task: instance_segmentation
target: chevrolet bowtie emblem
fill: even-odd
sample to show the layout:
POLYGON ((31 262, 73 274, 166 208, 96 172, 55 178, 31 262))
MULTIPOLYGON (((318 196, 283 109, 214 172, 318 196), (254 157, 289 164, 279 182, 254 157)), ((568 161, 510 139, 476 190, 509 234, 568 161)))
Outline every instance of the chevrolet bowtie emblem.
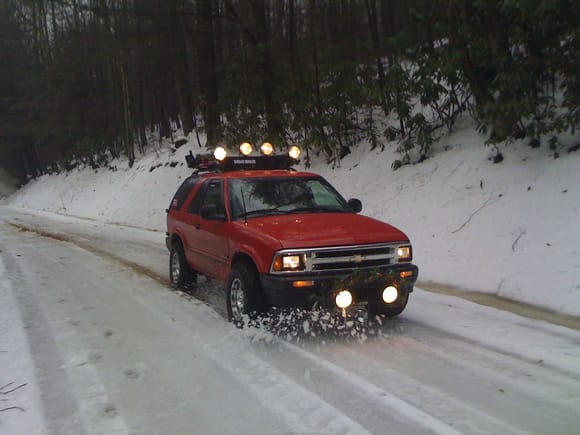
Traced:
POLYGON ((358 263, 356 264, 363 262, 366 258, 367 257, 362 255, 356 254, 351 257, 351 261, 354 263, 358 263))

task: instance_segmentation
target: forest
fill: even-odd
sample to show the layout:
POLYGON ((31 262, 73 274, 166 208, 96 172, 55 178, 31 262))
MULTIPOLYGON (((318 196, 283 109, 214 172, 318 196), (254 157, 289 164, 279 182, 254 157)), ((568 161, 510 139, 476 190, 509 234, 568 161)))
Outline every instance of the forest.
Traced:
POLYGON ((459 116, 471 116, 478 124, 483 143, 496 147, 522 138, 531 146, 558 152, 558 134, 580 127, 580 1, 568 0, 0 0, 0 165, 21 181, 47 172, 65 170, 79 159, 99 167, 111 158, 126 155, 131 165, 151 142, 193 132, 203 146, 265 140, 281 144, 301 144, 308 159, 314 152, 335 163, 363 139, 376 149, 394 143, 401 156, 392 168, 428 158, 433 142, 454 129, 459 116))

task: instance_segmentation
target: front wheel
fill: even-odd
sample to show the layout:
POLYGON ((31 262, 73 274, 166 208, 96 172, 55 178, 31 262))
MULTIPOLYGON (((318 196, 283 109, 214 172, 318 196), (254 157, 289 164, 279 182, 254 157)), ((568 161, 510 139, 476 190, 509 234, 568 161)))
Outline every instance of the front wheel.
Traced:
POLYGON ((239 326, 243 326, 243 316, 247 315, 251 318, 255 318, 265 310, 265 307, 261 295, 259 279, 256 270, 251 265, 244 263, 236 263, 233 267, 228 281, 226 295, 226 300, 228 320, 239 326))
POLYGON ((177 242, 172 245, 170 253, 170 262, 169 266, 170 278, 172 287, 182 289, 190 289, 196 280, 197 274, 191 268, 187 262, 182 244, 177 242))
POLYGON ((390 306, 383 303, 368 304, 368 311, 370 318, 379 315, 389 317, 394 317, 402 313, 406 307, 408 300, 409 295, 407 292, 401 299, 398 304, 394 306, 390 306))

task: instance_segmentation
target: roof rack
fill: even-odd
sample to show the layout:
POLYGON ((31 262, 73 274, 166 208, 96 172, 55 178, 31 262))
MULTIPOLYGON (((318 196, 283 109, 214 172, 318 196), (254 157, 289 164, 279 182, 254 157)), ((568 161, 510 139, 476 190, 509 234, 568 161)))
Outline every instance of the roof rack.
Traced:
POLYGON ((291 170, 293 165, 297 164, 299 160, 293 158, 286 154, 265 156, 240 156, 226 157, 219 161, 209 154, 199 155, 194 156, 190 149, 189 155, 185 155, 187 166, 198 172, 202 171, 207 172, 225 172, 241 170, 274 170, 278 169, 285 170, 291 170))

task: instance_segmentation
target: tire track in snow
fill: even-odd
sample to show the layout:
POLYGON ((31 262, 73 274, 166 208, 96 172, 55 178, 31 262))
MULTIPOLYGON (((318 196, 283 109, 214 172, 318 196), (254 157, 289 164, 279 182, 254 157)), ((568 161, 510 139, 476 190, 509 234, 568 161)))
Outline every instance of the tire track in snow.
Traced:
MULTIPOLYGON (((24 304, 24 312, 28 322, 33 325, 40 337, 30 336, 37 372, 47 370, 51 372, 49 377, 43 383, 50 391, 46 390, 43 396, 51 403, 44 402, 43 405, 49 415, 53 420, 48 422, 48 426, 58 431, 81 430, 81 433, 93 434, 127 434, 128 430, 123 419, 115 411, 96 369, 91 361, 90 351, 79 353, 77 349, 82 348, 82 343, 70 329, 57 328, 46 313, 37 293, 38 289, 32 289, 22 286, 19 290, 19 304, 24 304), (63 374, 53 374, 65 370, 68 379, 63 379, 63 374), (70 392, 74 397, 73 402, 66 394, 70 392), (63 417, 63 413, 71 413, 69 417, 63 417), (56 398, 54 391, 60 392, 56 398), (54 352, 56 346, 58 354, 54 352), (61 364, 57 369, 56 364, 61 364), (53 339, 58 336, 58 340, 53 339)), ((11 261, 11 274, 18 276, 18 282, 34 282, 33 271, 21 268, 16 261, 11 261)), ((70 246, 75 249, 80 249, 74 245, 70 246)), ((40 373, 41 378, 45 377, 40 373)))
MULTIPOLYGON (((403 371, 397 371, 386 366, 374 367, 375 381, 370 381, 354 369, 358 366, 373 366, 365 353, 349 348, 353 359, 343 358, 343 353, 334 358, 336 364, 324 355, 314 353, 291 343, 283 342, 282 345, 324 372, 328 382, 342 383, 350 398, 360 397, 365 401, 376 406, 379 413, 383 413, 391 418, 397 419, 412 423, 416 427, 422 427, 424 431, 440 434, 479 433, 491 433, 520 434, 524 432, 463 402, 459 399, 406 376, 403 371), (397 390, 397 394, 390 393, 397 390), (352 368, 346 369, 345 365, 352 368)), ((338 343, 339 348, 344 346, 338 343)))
MULTIPOLYGON (((210 313, 204 320, 192 318, 192 303, 184 304, 184 293, 171 291, 167 286, 162 286, 165 291, 146 294, 138 289, 125 289, 125 295, 138 300, 137 309, 146 308, 155 318, 190 342, 193 348, 203 349, 204 356, 230 374, 252 393, 252 398, 298 433, 365 434, 369 433, 364 427, 319 397, 295 383, 275 367, 252 354, 247 337, 240 331, 221 319, 210 309, 197 304, 197 308, 210 313), (204 338, 201 342, 197 337, 201 330, 204 338), (235 352, 235 358, 230 357, 235 352)), ((79 352, 84 344, 76 337, 77 331, 60 327, 58 333, 61 342, 60 350, 66 363, 65 368, 71 379, 86 433, 102 433, 121 434, 128 433, 126 425, 107 395, 107 390, 91 360, 91 351, 79 352), (103 411, 110 417, 102 421, 103 411)), ((91 249, 89 253, 119 267, 127 267, 125 261, 120 264, 116 258, 91 249)), ((70 243, 74 249, 86 249, 76 245, 74 237, 51 236, 44 232, 38 235, 47 236, 61 242, 70 243)), ((147 279, 151 277, 138 273, 139 279, 147 279)))
MULTIPOLYGON (((415 388, 420 391, 425 402, 420 402, 420 409, 413 405, 414 401, 402 396, 391 394, 392 388, 380 387, 351 370, 346 369, 342 366, 335 364, 327 357, 319 356, 318 352, 309 352, 302 349, 310 357, 302 356, 303 359, 312 359, 333 365, 335 370, 320 364, 316 367, 322 367, 329 372, 328 378, 341 383, 343 377, 349 378, 348 390, 361 399, 365 397, 375 399, 377 394, 381 397, 388 397, 383 401, 379 400, 383 408, 398 409, 403 409, 402 415, 407 415, 406 420, 415 423, 423 429, 433 423, 443 434, 445 430, 465 430, 469 432, 476 432, 483 427, 492 428, 497 428, 498 432, 507 433, 519 432, 516 428, 467 404, 462 402, 461 395, 455 398, 446 391, 440 391, 435 387, 431 387, 415 382, 401 368, 401 372, 393 371, 388 379, 396 379, 398 374, 402 378, 400 386, 411 390, 415 388), (452 420, 453 427, 448 425, 449 420, 448 416, 461 412, 465 411, 466 417, 462 423, 455 425, 452 420), (471 416, 471 422, 467 416, 471 416)), ((466 351, 481 351, 485 355, 488 351, 501 357, 511 358, 518 356, 479 342, 472 342, 464 337, 454 337, 460 342, 453 350, 449 356, 445 356, 445 349, 448 349, 445 339, 437 341, 441 334, 445 335, 445 331, 437 330, 434 338, 435 342, 441 344, 442 349, 440 353, 435 352, 437 358, 443 361, 453 362, 455 358, 459 357, 466 351)), ((168 280, 160 277, 147 267, 120 257, 106 251, 91 246, 88 240, 73 237, 73 243, 78 243, 84 248, 102 257, 110 258, 140 273, 148 276, 167 286, 168 280)), ((213 345, 209 348, 214 358, 219 359, 224 349, 219 345, 213 345)), ((492 378, 494 373, 492 368, 482 368, 479 373, 484 374, 484 378, 488 380, 492 378)), ((246 362, 249 367, 260 367, 260 361, 256 361, 253 356, 246 362)), ((277 370, 286 373, 283 367, 273 365, 273 371, 269 373, 275 378, 277 370)), ((331 398, 327 400, 330 405, 335 407, 338 412, 343 408, 331 398)), ((286 374, 288 383, 297 383, 297 378, 286 374)), ((368 355, 362 354, 358 363, 364 360, 370 363, 368 355)), ((228 363, 225 368, 236 373, 236 368, 228 363)), ((262 362, 270 366, 273 362, 266 358, 262 358, 262 362)), ((524 357, 520 361, 525 364, 529 364, 533 361, 524 357)), ((503 382, 508 375, 501 372, 499 377, 503 382)), ((430 330, 429 324, 422 325, 419 321, 417 325, 430 330)), ((253 376, 246 372, 246 380, 251 381, 253 376)), ((533 388, 527 387, 520 390, 530 392, 533 388)), ((437 348, 433 342, 431 349, 434 352, 437 348)), ((479 368, 480 362, 474 360, 474 364, 479 368)), ((361 421, 362 425, 368 428, 368 423, 361 421)), ((282 394, 273 389, 271 394, 282 394)), ((513 368, 517 372, 517 363, 513 368)), ((344 414, 348 415, 348 411, 343 410, 344 414)), ((388 359, 389 355, 383 355, 388 359)), ((311 360, 309 364, 315 364, 311 360)), ((554 400, 550 397, 548 401, 554 400)), ((559 382, 555 382, 556 387, 559 382)), ((473 405, 477 407, 477 402, 473 405)))
POLYGON ((251 336, 218 318, 209 307, 203 319, 192 319, 190 306, 183 304, 181 300, 163 300, 161 295, 153 295, 158 300, 153 305, 151 300, 140 295, 135 295, 143 306, 178 333, 190 339, 195 346, 203 349, 205 356, 209 358, 217 365, 231 374, 248 388, 262 405, 276 414, 298 433, 359 434, 369 434, 365 427, 320 397, 301 386, 272 364, 256 355, 251 348, 251 336), (198 340, 199 330, 203 331, 204 342, 198 340), (234 360, 226 357, 233 353, 237 356, 234 360), (191 333, 192 328, 197 331, 194 337, 191 333), (216 320, 221 322, 216 326, 216 320))
MULTIPOLYGON (((239 346, 239 356, 247 367, 242 370, 236 364, 230 364, 221 357, 226 349, 222 349, 216 344, 210 345, 204 342, 203 346, 209 356, 224 369, 234 374, 260 397, 266 392, 266 396, 271 398, 284 397, 283 405, 275 400, 264 400, 263 404, 271 408, 292 426, 303 432, 322 427, 332 433, 366 433, 364 428, 320 397, 300 386, 293 380, 271 365, 247 351, 243 346, 239 346), (326 417, 321 420, 318 416, 321 410, 326 417), (335 417, 327 417, 333 413, 335 417), (292 404, 288 410, 288 403, 292 404)), ((359 388, 359 397, 367 396, 369 400, 379 398, 388 408, 393 408, 399 411, 390 416, 399 420, 402 414, 407 421, 418 425, 426 432, 431 432, 436 428, 435 433, 452 434, 456 433, 452 428, 385 391, 375 389, 374 394, 369 395, 359 388)), ((69 242, 96 255, 119 263, 166 286, 169 282, 147 268, 94 246, 78 237, 29 227, 21 224, 11 224, 23 231, 28 231, 63 242, 69 242)), ((171 322, 169 325, 180 332, 185 333, 171 322)), ((213 330, 207 330, 209 335, 213 330)))

